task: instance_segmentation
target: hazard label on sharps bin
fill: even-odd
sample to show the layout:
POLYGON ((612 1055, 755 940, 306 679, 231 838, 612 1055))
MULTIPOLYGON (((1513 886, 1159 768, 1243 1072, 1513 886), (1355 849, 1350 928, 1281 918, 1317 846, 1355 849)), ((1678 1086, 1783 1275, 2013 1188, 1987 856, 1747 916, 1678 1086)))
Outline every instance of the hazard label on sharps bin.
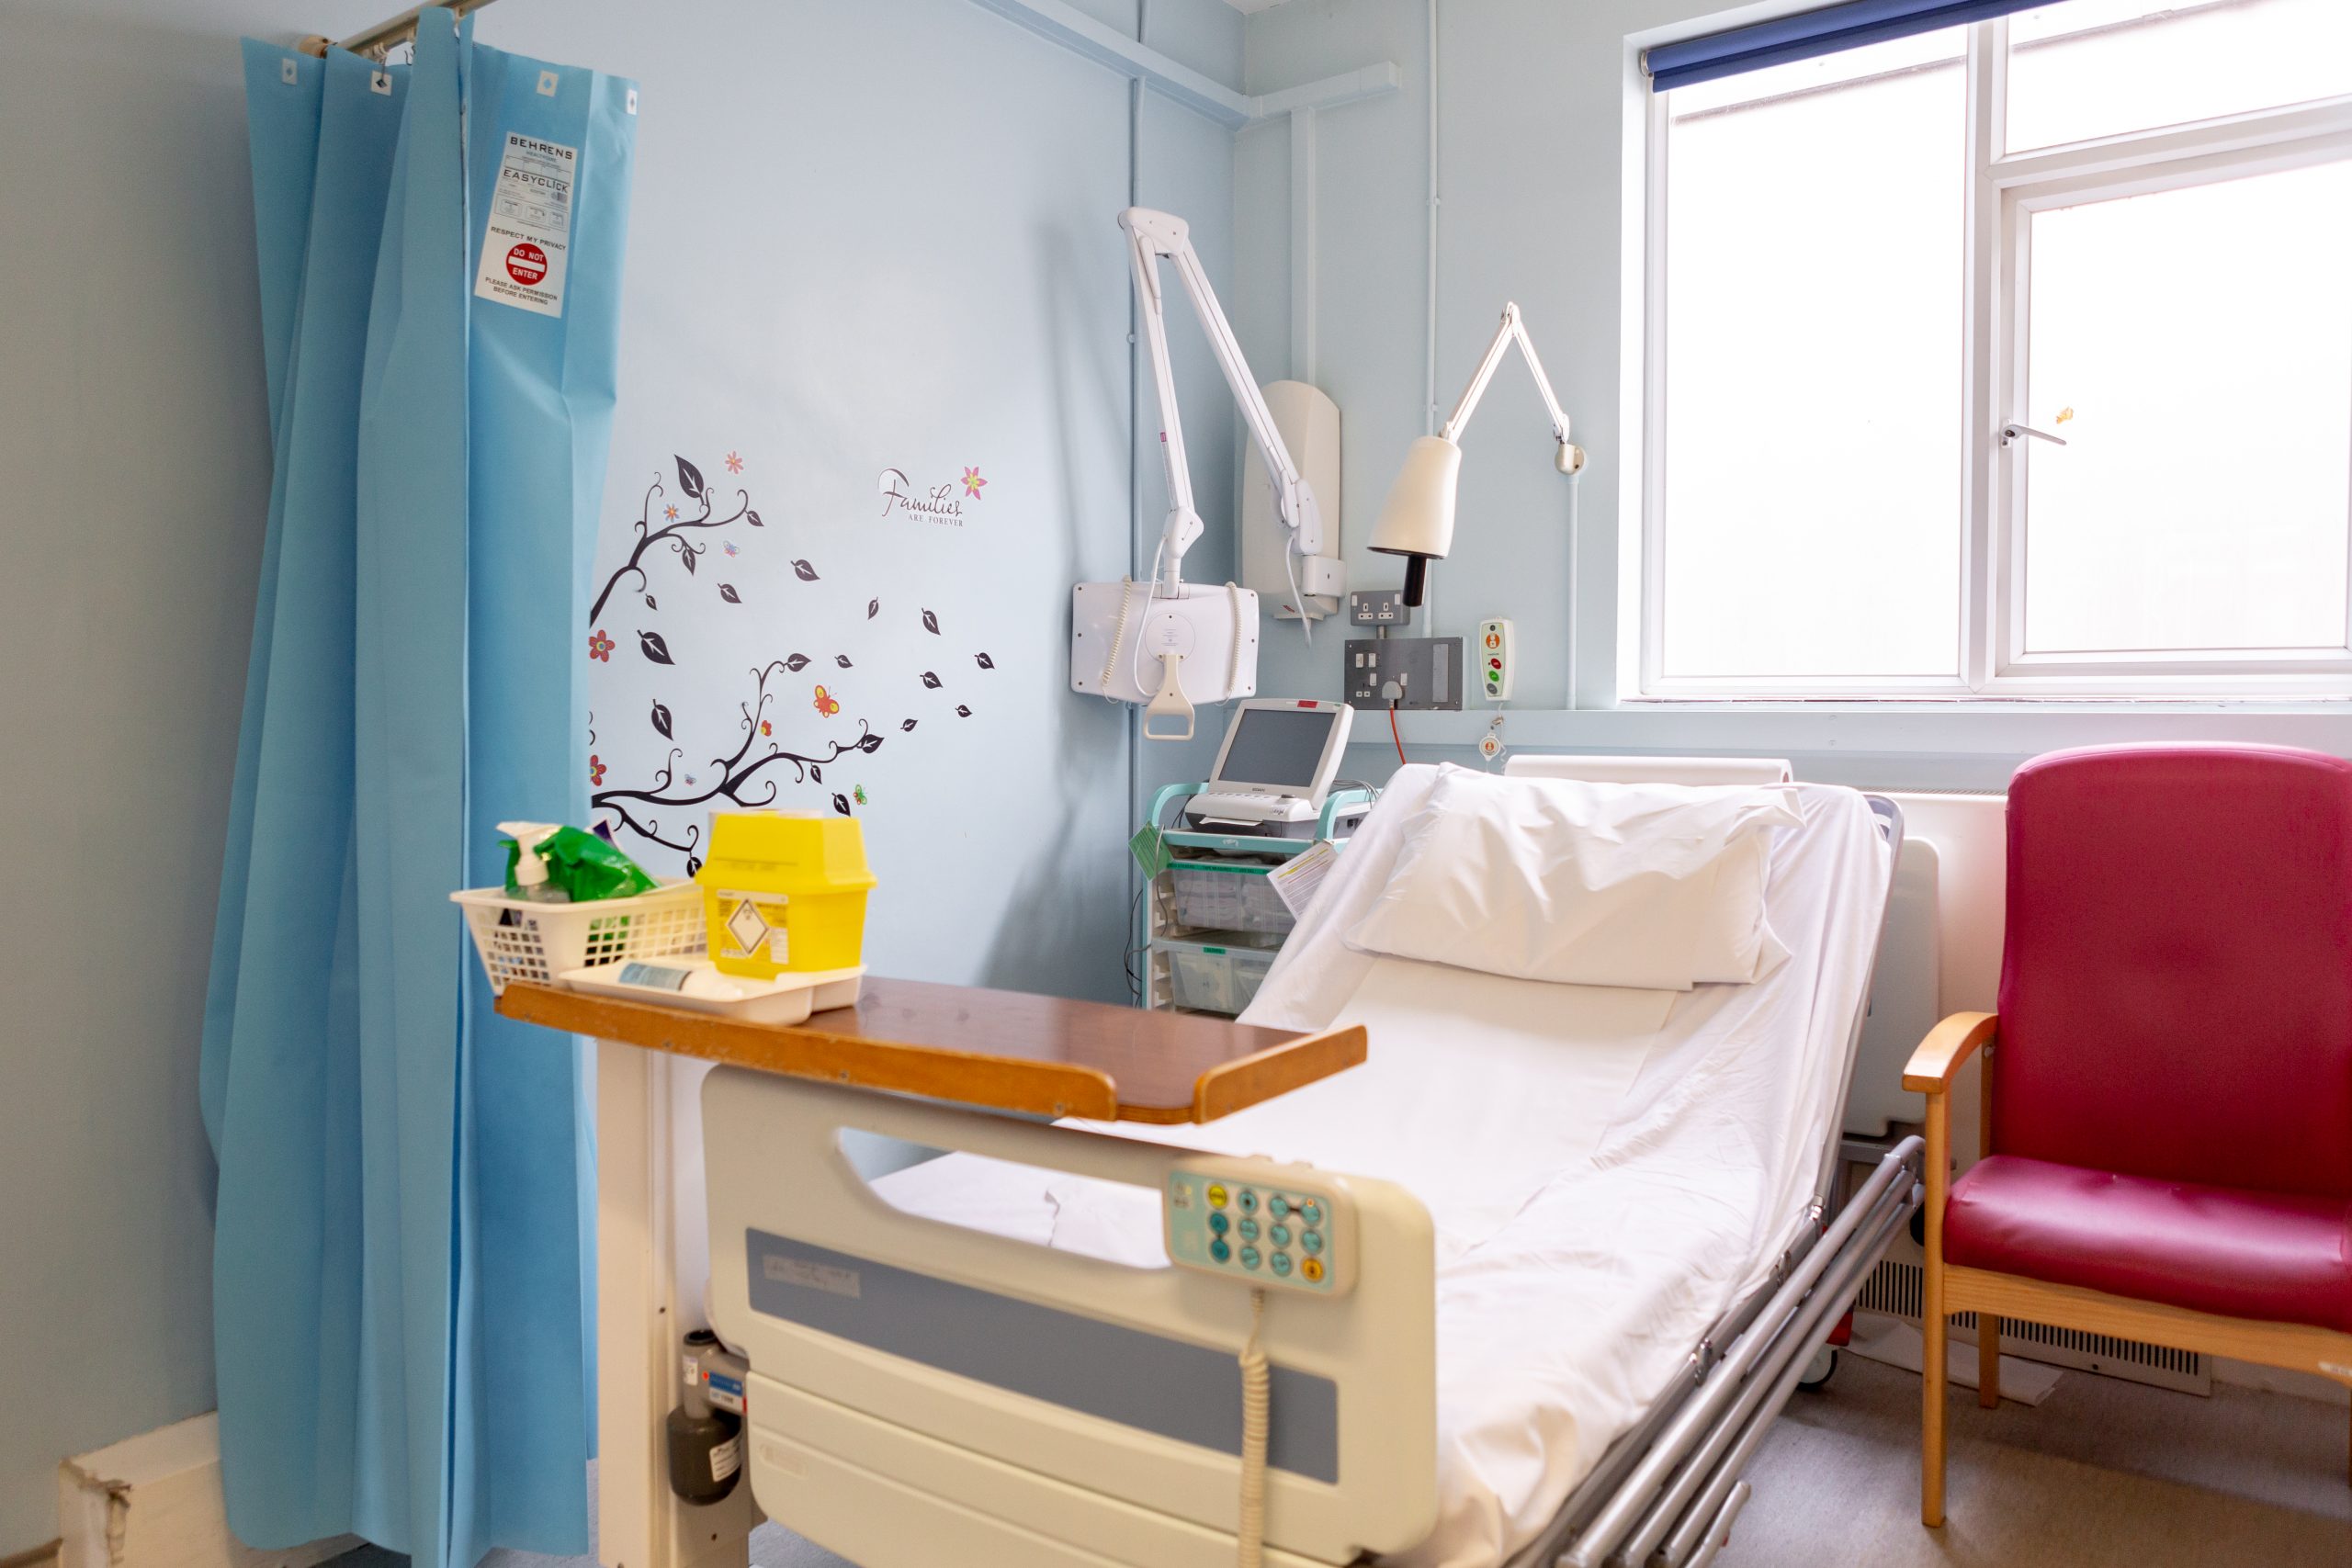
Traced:
POLYGON ((510 131, 492 191, 475 289, 476 296, 553 317, 561 315, 571 212, 577 173, 577 149, 510 131))

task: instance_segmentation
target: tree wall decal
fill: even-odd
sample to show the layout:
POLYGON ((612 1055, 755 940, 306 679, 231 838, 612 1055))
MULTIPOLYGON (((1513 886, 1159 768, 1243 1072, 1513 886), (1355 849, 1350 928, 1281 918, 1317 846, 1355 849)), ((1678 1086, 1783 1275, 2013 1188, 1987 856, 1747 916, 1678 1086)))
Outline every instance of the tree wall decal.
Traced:
MULTIPOLYGON (((591 808, 599 829, 613 837, 625 833, 685 855, 689 875, 699 866, 703 807, 757 809, 778 804, 786 783, 827 785, 823 769, 845 757, 876 753, 886 739, 865 718, 844 715, 857 733, 802 749, 777 737, 787 678, 808 669, 855 671, 850 655, 837 652, 822 662, 795 650, 749 669, 754 690, 738 702, 732 749, 686 769, 686 758, 698 754, 682 733, 692 728, 693 704, 682 701, 674 711, 663 693, 650 701, 647 722, 668 747, 648 777, 631 783, 610 739, 591 761, 591 808), (608 772, 623 773, 605 788, 608 772)), ((696 466, 682 457, 675 457, 677 488, 701 510, 683 517, 658 473, 643 496, 629 555, 604 581, 590 610, 589 658, 611 667, 616 650, 631 639, 645 662, 693 683, 696 673, 679 662, 693 639, 674 649, 660 632, 639 626, 608 631, 602 623, 619 588, 628 580, 650 615, 662 609, 646 570, 664 544, 690 579, 711 545, 689 535, 713 535, 735 523, 765 527, 744 489, 724 513, 696 466), (657 502, 663 523, 654 525, 657 502)), ((813 684, 808 706, 820 723, 842 714, 842 703, 822 684, 813 684)), ((862 786, 831 791, 831 809, 845 816, 867 799, 862 786)), ((807 558, 786 563, 798 583, 820 583, 822 576, 807 558)), ((718 601, 731 609, 744 605, 744 595, 732 582, 714 582, 718 601)), ((911 700, 946 685, 937 671, 926 670, 911 700)), ((919 610, 922 631, 944 637, 939 615, 928 607, 919 610)), ((865 603, 865 621, 874 622, 883 607, 876 597, 865 603)), ((908 716, 898 722, 900 735, 915 732, 919 719, 908 716)), ((980 671, 996 668, 989 653, 972 654, 980 671)), ((736 542, 720 539, 728 558, 741 553, 736 542)), ((741 474, 741 459, 729 453, 728 470, 741 474)), ((972 717, 970 706, 957 703, 957 716, 972 717)))

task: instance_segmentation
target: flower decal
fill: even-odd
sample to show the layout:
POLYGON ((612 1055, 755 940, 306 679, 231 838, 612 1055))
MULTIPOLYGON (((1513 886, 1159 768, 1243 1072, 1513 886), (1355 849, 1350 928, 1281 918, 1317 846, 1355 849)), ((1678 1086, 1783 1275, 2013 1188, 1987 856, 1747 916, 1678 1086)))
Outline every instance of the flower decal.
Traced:
POLYGON ((726 468, 730 474, 741 474, 744 466, 743 459, 735 451, 729 451, 726 456, 724 460, 726 468))
POLYGON ((589 653, 592 660, 609 662, 611 653, 616 646, 615 641, 600 629, 593 632, 589 641, 589 653))
POLYGON ((817 711, 828 717, 837 715, 842 709, 838 700, 831 694, 823 685, 820 684, 814 688, 814 705, 817 711))
POLYGON ((725 554, 730 558, 740 556, 740 547, 732 541, 725 541, 721 544, 725 554))
POLYGON ((761 734, 764 737, 772 737, 774 732, 772 721, 763 720, 760 725, 761 734))
POLYGON ((666 521, 675 522, 679 516, 679 509, 673 502, 664 506, 664 517, 666 521))
POLYGON ((869 798, 862 784, 854 787, 853 795, 857 804, 864 805, 869 803, 869 798))
POLYGON ((981 476, 978 467, 970 467, 964 469, 962 483, 967 495, 976 499, 980 497, 982 490, 988 481, 981 476))
POLYGON ((592 755, 589 761, 589 776, 592 786, 602 785, 607 771, 607 765, 604 763, 598 756, 592 755))

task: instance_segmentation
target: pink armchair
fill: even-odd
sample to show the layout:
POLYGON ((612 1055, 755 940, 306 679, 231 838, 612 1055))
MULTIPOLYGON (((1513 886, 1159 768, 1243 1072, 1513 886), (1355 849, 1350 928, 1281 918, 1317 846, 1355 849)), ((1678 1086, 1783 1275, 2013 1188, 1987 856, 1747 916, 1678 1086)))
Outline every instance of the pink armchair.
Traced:
POLYGON ((1947 1314, 1978 1314, 1981 1403, 1997 1405, 2000 1320, 2007 1316, 2325 1374, 2352 1384, 2352 761, 2290 748, 2122 747, 2051 753, 2020 767, 2009 790, 2007 914, 1997 1014, 1956 1014, 1933 1031, 1910 1061, 1904 1085, 1928 1097, 1922 1519, 1943 1522, 1947 1314), (1960 1065, 1981 1049, 1984 1056, 1981 1158, 1949 1190, 1949 1091, 1960 1065))

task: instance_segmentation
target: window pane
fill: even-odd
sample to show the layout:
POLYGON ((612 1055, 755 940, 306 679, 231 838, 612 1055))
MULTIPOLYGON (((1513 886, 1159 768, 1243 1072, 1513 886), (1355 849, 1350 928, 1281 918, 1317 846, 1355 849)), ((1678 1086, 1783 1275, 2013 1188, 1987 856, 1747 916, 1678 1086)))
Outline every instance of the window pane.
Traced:
POLYGON ((2068 439, 2064 449, 2027 440, 2026 647, 2035 652, 2340 648, 2346 635, 2347 486, 2352 477, 2352 162, 2039 212, 2030 219, 2029 408, 2024 422, 2068 439))
POLYGON ((2352 0, 2065 0, 2010 18, 2007 145, 2020 151, 2352 94, 2352 0))
POLYGON ((1669 677, 1957 676, 1959 664, 1964 129, 1963 36, 1955 29, 1672 93, 1667 203, 1663 672, 1669 677))

